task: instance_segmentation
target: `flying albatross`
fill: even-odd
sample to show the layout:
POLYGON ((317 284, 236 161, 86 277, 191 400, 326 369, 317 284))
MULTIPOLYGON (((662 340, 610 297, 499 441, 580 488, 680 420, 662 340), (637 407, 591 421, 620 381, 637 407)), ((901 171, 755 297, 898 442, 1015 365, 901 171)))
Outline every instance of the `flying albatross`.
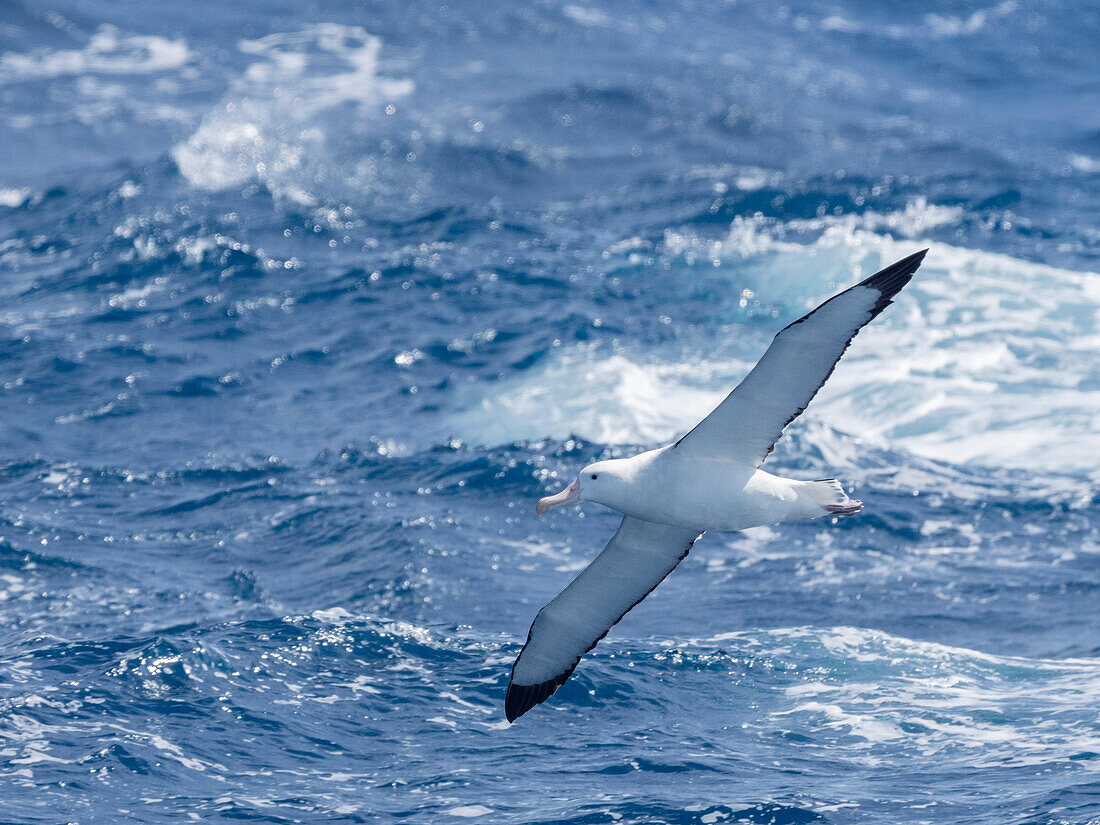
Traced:
POLYGON ((838 294, 780 331, 755 367, 715 410, 675 443, 628 458, 594 462, 561 492, 538 500, 537 513, 587 500, 605 505, 624 514, 619 529, 598 557, 536 615, 525 646, 514 663, 504 705, 510 723, 553 694, 570 676, 580 660, 630 610, 646 597, 686 556, 696 539, 706 530, 731 531, 796 519, 856 514, 863 504, 848 497, 837 479, 803 481, 775 476, 759 469, 787 425, 801 413, 828 378, 857 332, 886 308, 919 268, 927 249, 907 257, 838 294))

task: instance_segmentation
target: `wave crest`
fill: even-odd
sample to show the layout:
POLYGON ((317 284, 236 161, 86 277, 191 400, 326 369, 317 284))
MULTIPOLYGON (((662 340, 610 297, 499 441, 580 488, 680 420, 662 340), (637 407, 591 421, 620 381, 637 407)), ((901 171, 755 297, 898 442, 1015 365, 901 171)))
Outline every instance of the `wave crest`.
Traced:
POLYGON ((307 206, 316 204, 312 183, 326 172, 328 132, 335 118, 318 118, 319 113, 347 104, 359 111, 369 106, 403 97, 413 92, 413 81, 379 76, 381 40, 359 27, 325 23, 292 33, 281 33, 239 42, 240 51, 257 59, 233 85, 230 93, 187 140, 174 147, 171 153, 181 173, 194 187, 216 191, 259 179, 276 194, 307 206))
MULTIPOLYGON (((1087 474, 1097 473, 1092 456, 1100 452, 1100 430, 1095 425, 1095 411, 1100 408, 1100 385, 1092 357, 1100 341, 1100 328, 1090 306, 1100 302, 1100 278, 1001 255, 936 243, 918 275, 888 313, 862 332, 804 417, 875 442, 885 442, 937 460, 1087 474)), ((781 223, 760 219, 735 221, 727 237, 715 242, 677 231, 666 234, 662 260, 687 288, 697 266, 723 271, 728 290, 715 305, 715 315, 690 329, 691 346, 676 352, 657 344, 627 353, 598 342, 563 346, 531 371, 514 374, 489 394, 469 399, 451 420, 454 433, 471 442, 495 443, 574 435, 607 443, 653 444, 675 439, 722 399, 762 353, 766 345, 745 322, 754 316, 772 317, 768 332, 782 327, 831 294, 927 242, 908 240, 957 219, 954 209, 918 203, 894 215, 873 214, 781 223)))

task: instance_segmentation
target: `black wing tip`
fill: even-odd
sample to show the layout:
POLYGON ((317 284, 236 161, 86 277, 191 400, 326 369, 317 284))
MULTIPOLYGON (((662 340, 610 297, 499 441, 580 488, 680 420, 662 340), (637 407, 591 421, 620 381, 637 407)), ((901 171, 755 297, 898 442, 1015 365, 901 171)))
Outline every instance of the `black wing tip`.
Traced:
POLYGON ((522 685, 510 682, 507 691, 505 701, 505 712, 508 722, 512 723, 529 710, 549 698, 565 681, 569 677, 569 672, 560 676, 536 685, 522 685))
MULTIPOLYGON (((875 318, 891 303, 893 298, 912 278, 930 249, 926 248, 893 263, 853 286, 833 296, 802 317, 785 327, 783 331, 799 325, 807 321, 826 305, 857 288, 866 287, 874 290, 880 294, 870 312, 870 316, 864 324, 875 318)), ((800 409, 791 420, 799 414, 800 409)))
POLYGON ((920 266, 929 250, 926 248, 910 255, 888 266, 861 282, 858 286, 864 286, 874 289, 880 293, 880 298, 876 303, 874 310, 875 316, 890 303, 892 298, 909 282, 920 266))

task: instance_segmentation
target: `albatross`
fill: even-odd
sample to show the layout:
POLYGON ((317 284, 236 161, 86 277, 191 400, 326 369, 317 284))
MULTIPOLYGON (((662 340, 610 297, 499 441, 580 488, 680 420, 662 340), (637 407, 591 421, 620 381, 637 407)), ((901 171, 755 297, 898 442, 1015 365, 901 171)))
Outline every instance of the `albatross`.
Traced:
POLYGON ((695 541, 705 531, 734 531, 796 519, 855 515, 863 503, 849 498, 837 479, 806 481, 775 476, 759 468, 787 427, 806 407, 831 374, 856 333, 883 311, 915 274, 928 249, 902 259, 836 295, 778 333, 758 363, 718 407, 675 443, 628 458, 600 461, 586 466, 575 480, 558 493, 538 500, 537 513, 589 500, 609 507, 624 515, 620 527, 601 553, 557 596, 540 610, 531 626, 527 641, 513 665, 504 710, 510 723, 552 695, 572 674, 582 656, 596 645, 620 619, 658 586, 686 556, 695 541))

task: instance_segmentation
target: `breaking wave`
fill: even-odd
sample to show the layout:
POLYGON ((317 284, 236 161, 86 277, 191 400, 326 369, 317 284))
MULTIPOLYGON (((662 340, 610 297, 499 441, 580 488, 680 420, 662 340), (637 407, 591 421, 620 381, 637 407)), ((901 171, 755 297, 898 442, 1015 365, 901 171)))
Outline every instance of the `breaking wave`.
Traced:
MULTIPOLYGON (((928 458, 1095 475, 1100 433, 1095 424, 1100 402, 1100 375, 1094 355, 1100 345, 1100 329, 1092 308, 1100 299, 1100 277, 936 242, 919 273, 889 311, 861 333, 804 417, 878 444, 890 443, 928 458)), ((562 346, 538 368, 510 377, 488 395, 472 399, 451 421, 456 435, 485 444, 574 435, 604 443, 651 444, 674 440, 717 404, 763 352, 771 335, 837 290, 928 243, 920 238, 928 228, 959 220, 958 210, 919 203, 893 214, 781 222, 761 218, 737 220, 725 239, 713 241, 671 230, 654 254, 686 288, 699 265, 711 265, 727 295, 706 334, 695 334, 689 353, 667 348, 624 351, 606 343, 562 346), (759 318, 751 348, 735 340, 746 319, 759 318)))

